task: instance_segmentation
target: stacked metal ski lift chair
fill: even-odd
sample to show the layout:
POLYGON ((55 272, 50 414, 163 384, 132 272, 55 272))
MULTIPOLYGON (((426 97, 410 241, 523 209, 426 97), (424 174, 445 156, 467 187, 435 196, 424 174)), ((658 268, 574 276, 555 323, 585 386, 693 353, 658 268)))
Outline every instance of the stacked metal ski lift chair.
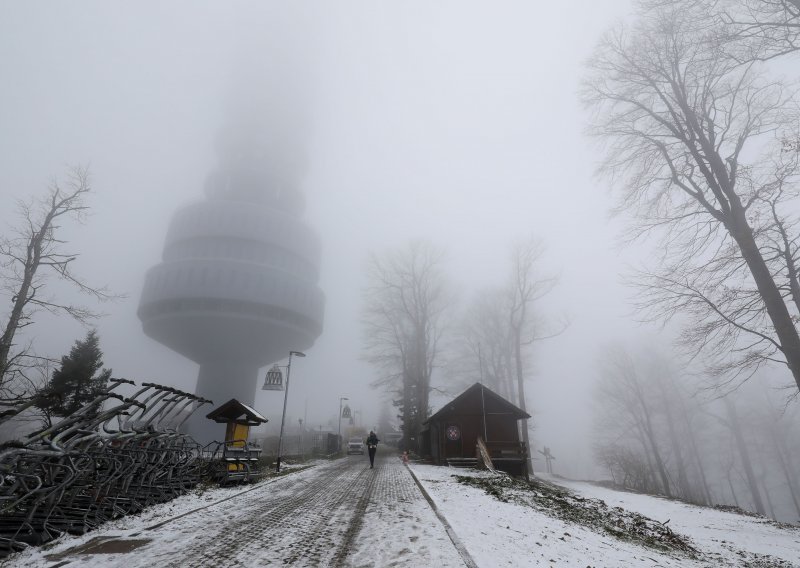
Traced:
MULTIPOLYGON (((120 383, 115 381, 111 388, 68 418, 52 426, 33 433, 24 441, 5 444, 0 448, 0 506, 0 542, 36 544, 47 541, 61 533, 70 523, 70 504, 75 500, 83 485, 82 481, 91 476, 94 464, 81 446, 95 419, 96 413, 105 401, 115 397, 128 407, 123 398, 109 392, 120 383)), ((118 406, 101 413, 113 415, 118 410, 118 406)))
POLYGON ((179 433, 178 429, 190 414, 186 412, 194 402, 210 402, 172 388, 145 382, 142 387, 153 389, 148 396, 147 408, 121 425, 127 435, 124 448, 132 457, 134 466, 132 471, 122 478, 122 491, 116 492, 128 500, 124 508, 129 512, 138 512, 147 506, 174 498, 199 483, 202 475, 202 449, 191 438, 179 433), (182 415, 180 422, 170 427, 182 415))
MULTIPOLYGON (((194 487, 202 478, 206 464, 202 457, 202 448, 190 438, 178 432, 179 428, 197 408, 212 402, 172 388, 146 382, 133 396, 126 398, 112 391, 122 384, 135 384, 127 379, 111 379, 107 390, 68 418, 33 433, 23 440, 0 444, 0 558, 29 545, 42 544, 64 533, 81 534, 108 520, 139 511, 150 505, 171 499, 194 487), (110 400, 116 404, 105 409, 110 400)), ((33 405, 29 400, 0 414, 0 423, 17 415, 33 405)))

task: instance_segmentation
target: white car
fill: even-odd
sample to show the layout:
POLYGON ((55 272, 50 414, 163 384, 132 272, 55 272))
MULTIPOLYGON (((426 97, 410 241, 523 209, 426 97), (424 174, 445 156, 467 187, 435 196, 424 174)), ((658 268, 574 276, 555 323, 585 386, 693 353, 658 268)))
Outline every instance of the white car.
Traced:
POLYGON ((351 438, 348 443, 347 448, 347 454, 364 454, 364 441, 360 438, 351 438))

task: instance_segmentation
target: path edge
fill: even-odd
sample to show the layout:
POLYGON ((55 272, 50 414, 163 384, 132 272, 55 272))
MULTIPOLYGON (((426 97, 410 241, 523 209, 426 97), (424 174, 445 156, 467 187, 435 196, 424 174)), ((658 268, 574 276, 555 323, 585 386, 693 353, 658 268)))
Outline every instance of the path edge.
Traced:
POLYGON ((405 466, 417 486, 436 515, 439 520, 443 525, 448 536, 468 568, 478 568, 478 566, 445 517, 438 508, 430 495, 416 476, 411 467, 405 466))

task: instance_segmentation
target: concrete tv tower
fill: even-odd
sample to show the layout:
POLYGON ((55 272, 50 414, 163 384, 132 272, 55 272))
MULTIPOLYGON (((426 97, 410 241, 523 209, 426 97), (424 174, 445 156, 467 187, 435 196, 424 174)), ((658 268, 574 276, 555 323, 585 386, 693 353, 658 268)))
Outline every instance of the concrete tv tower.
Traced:
MULTIPOLYGON (((309 349, 323 329, 324 295, 317 285, 320 262, 320 241, 314 232, 301 219, 306 204, 292 177, 284 175, 271 166, 256 132, 228 131, 219 138, 220 166, 208 176, 205 186, 205 199, 177 210, 170 223, 161 262, 147 272, 138 312, 145 334, 200 365, 196 393, 219 405, 233 397, 246 404, 253 404, 258 381, 258 369, 288 356, 289 351, 309 349)), ((189 431, 200 443, 222 438, 220 427, 205 418, 202 411, 189 422, 189 431)))

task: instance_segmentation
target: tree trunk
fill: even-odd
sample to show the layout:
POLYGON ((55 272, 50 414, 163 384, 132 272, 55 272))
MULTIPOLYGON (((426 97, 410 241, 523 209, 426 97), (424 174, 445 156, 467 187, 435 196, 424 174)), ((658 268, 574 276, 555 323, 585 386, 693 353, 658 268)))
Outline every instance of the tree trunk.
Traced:
POLYGON ((767 476, 762 476, 761 482, 761 486, 766 500, 770 516, 773 519, 777 519, 774 508, 766 483, 765 478, 767 476))
POLYGON ((766 511, 763 504, 759 490, 756 477, 753 470, 749 454, 743 436, 734 404, 729 398, 725 398, 725 402, 734 436, 745 473, 756 510, 760 514, 766 516, 766 511))
POLYGON ((647 410, 645 410, 646 416, 646 426, 645 430, 657 468, 657 472, 661 480, 664 493, 667 497, 672 497, 670 489, 669 479, 666 468, 657 446, 655 437, 647 410))
POLYGON ((649 411, 647 404, 641 389, 641 385, 634 378, 633 390, 644 418, 642 424, 645 434, 650 445, 653 457, 656 463, 657 471, 662 483, 664 494, 668 497, 672 496, 670 489, 669 479, 664 462, 659 452, 649 411))
MULTIPOLYGON (((517 381, 518 401, 519 408, 527 413, 524 386, 524 381, 523 366, 521 350, 521 331, 515 328, 513 331, 514 343, 514 355, 517 381)), ((529 438, 528 423, 527 419, 521 420, 522 436, 527 454, 527 468, 530 475, 534 474, 532 463, 532 451, 529 438)))
POLYGON ((703 493, 706 505, 712 505, 713 501, 708 484, 700 454, 697 445, 693 428, 689 419, 684 399, 680 397, 681 410, 690 443, 690 447, 700 475, 703 493))
POLYGON ((639 432, 636 437, 642 446, 644 453, 647 466, 647 479, 648 487, 645 489, 649 492, 658 492, 658 482, 656 478, 656 468, 653 463, 653 459, 651 451, 644 432, 644 428, 642 424, 637 424, 637 428, 639 432))
POLYGON ((791 457, 784 454, 785 447, 781 440, 778 439, 773 428, 772 434, 776 449, 776 453, 787 483, 792 500, 799 517, 800 517, 800 502, 798 498, 797 490, 795 486, 797 477, 791 464, 791 457))
POLYGON ((704 500, 704 504, 709 506, 713 505, 713 499, 711 495, 706 476, 701 457, 697 447, 696 442, 692 433, 689 433, 689 438, 693 456, 698 468, 698 472, 700 476, 702 489, 704 500))
POLYGON ((521 408, 518 396, 518 389, 515 384, 517 382, 515 378, 516 373, 512 374, 511 370, 515 367, 512 361, 513 354, 512 354, 511 350, 506 350, 504 356, 506 368, 506 373, 505 377, 509 394, 509 401, 521 408))
POLYGON ((411 376, 406 368, 403 372, 403 433, 404 449, 411 451, 416 450, 412 444, 413 421, 412 394, 413 386, 411 376))
POLYGON ((688 501, 694 501, 693 492, 689 484, 681 446, 681 442, 678 437, 672 412, 672 406, 668 401, 665 405, 668 432, 670 439, 672 450, 676 458, 676 463, 678 478, 677 486, 682 498, 688 501))
POLYGON ((46 217, 41 227, 32 234, 26 249, 27 254, 21 282, 15 293, 12 309, 6 327, 0 340, 0 387, 4 382, 5 376, 8 366, 10 354, 15 334, 21 322, 24 308, 30 299, 31 288, 33 280, 41 262, 41 253, 43 242, 52 222, 52 211, 46 217))
POLYGON ((746 211, 737 203, 732 206, 732 220, 725 224, 738 245, 763 301, 778 338, 781 351, 786 359, 787 364, 799 389, 800 389, 800 336, 785 302, 759 249, 751 228, 746 219, 746 211))
MULTIPOLYGON (((428 349, 429 344, 424 323, 417 326, 416 334, 417 336, 417 403, 415 439, 418 452, 421 448, 420 439, 420 434, 422 430, 424 421, 427 419, 429 406, 431 363, 431 355, 428 349)), ((425 322, 427 318, 422 317, 425 322)))
POLYGON ((740 507, 736 492, 732 483, 731 477, 730 474, 730 470, 727 474, 727 479, 730 490, 736 507, 740 507))

